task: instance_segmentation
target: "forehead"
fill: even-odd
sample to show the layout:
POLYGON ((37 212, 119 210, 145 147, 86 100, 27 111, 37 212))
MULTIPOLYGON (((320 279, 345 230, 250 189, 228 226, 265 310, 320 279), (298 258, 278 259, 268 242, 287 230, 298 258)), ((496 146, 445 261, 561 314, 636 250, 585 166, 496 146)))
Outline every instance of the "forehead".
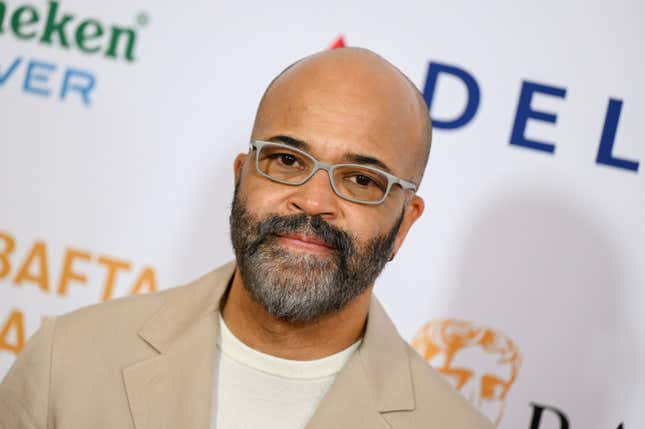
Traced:
POLYGON ((301 69, 297 66, 277 80, 267 93, 258 111, 252 138, 265 140, 278 135, 286 135, 308 143, 313 154, 321 157, 338 158, 348 153, 363 155, 377 158, 389 166, 394 173, 409 178, 414 174, 414 167, 422 137, 418 103, 413 90, 395 71, 377 69, 369 71, 370 67, 354 67, 346 65, 337 68, 305 66, 301 69))

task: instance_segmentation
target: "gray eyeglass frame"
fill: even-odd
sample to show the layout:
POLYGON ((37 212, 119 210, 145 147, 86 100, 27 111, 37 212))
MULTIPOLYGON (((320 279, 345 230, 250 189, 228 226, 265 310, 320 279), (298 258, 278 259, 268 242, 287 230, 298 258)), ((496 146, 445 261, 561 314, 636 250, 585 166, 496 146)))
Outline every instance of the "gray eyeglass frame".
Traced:
POLYGON ((388 173, 380 169, 365 165, 359 164, 330 164, 319 161, 307 152, 298 149, 286 144, 259 140, 250 140, 250 151, 256 150, 255 161, 257 172, 264 177, 276 182, 288 185, 297 186, 304 185, 318 170, 324 170, 327 172, 331 186, 335 194, 341 198, 352 202, 369 205, 377 205, 382 203, 387 197, 393 185, 397 184, 404 190, 411 190, 416 193, 417 187, 415 184, 388 173), (387 178, 388 182, 383 197, 377 201, 366 201, 352 198, 344 195, 336 188, 333 171, 339 167, 357 167, 367 169, 383 175, 387 178), (259 154, 263 147, 267 145, 281 147, 300 154, 312 161, 314 165, 312 170, 303 180, 296 182, 291 182, 273 177, 262 171, 259 165, 259 154))

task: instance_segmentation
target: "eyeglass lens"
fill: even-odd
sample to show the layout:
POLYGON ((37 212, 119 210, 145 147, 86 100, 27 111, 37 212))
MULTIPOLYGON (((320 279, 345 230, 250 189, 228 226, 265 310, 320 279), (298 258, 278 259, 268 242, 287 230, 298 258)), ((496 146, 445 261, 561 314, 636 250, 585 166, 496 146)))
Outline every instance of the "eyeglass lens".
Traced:
MULTIPOLYGON (((315 166, 315 160, 299 152, 280 146, 267 144, 262 147, 258 154, 258 166, 263 173, 279 181, 294 184, 300 184, 309 177, 315 166)), ((368 202, 373 202, 381 200, 387 191, 388 179, 385 175, 373 170, 355 165, 334 167, 332 179, 337 192, 348 198, 368 202)))

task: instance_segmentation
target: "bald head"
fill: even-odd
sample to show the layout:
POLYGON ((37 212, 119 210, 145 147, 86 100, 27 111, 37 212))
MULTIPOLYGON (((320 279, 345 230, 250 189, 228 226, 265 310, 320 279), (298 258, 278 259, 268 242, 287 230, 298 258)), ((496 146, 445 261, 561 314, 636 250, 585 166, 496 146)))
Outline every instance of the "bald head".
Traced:
POLYGON ((423 97, 411 81, 399 70, 385 59, 366 49, 358 48, 342 48, 321 52, 302 59, 289 66, 271 82, 260 101, 253 129, 253 139, 266 138, 281 129, 281 134, 296 134, 298 138, 305 138, 323 144, 343 140, 353 142, 369 155, 376 154, 389 159, 395 174, 419 184, 427 163, 431 142, 431 126, 428 110, 423 97))
MULTIPOLYGON (((240 275, 251 298, 275 317, 302 322, 338 319, 338 332, 347 331, 348 320, 355 319, 357 328, 350 343, 360 337, 368 311, 372 285, 385 264, 394 258, 412 226, 424 211, 424 199, 411 190, 420 183, 430 144, 429 115, 423 99, 408 79, 397 69, 378 55, 363 49, 350 48, 322 52, 303 59, 287 68, 270 84, 259 105, 251 137, 253 150, 237 156, 234 165, 236 187, 231 218, 231 231, 240 275)), ((230 293, 240 289, 234 284, 230 293)))

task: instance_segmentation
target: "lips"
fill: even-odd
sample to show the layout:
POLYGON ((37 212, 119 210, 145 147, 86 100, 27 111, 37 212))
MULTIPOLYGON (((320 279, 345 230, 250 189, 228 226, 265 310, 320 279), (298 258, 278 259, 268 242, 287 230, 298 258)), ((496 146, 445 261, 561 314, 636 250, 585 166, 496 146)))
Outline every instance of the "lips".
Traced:
POLYGON ((282 242, 294 246, 312 250, 324 250, 333 249, 333 247, 327 243, 315 237, 310 235, 300 234, 281 234, 277 236, 282 242))

